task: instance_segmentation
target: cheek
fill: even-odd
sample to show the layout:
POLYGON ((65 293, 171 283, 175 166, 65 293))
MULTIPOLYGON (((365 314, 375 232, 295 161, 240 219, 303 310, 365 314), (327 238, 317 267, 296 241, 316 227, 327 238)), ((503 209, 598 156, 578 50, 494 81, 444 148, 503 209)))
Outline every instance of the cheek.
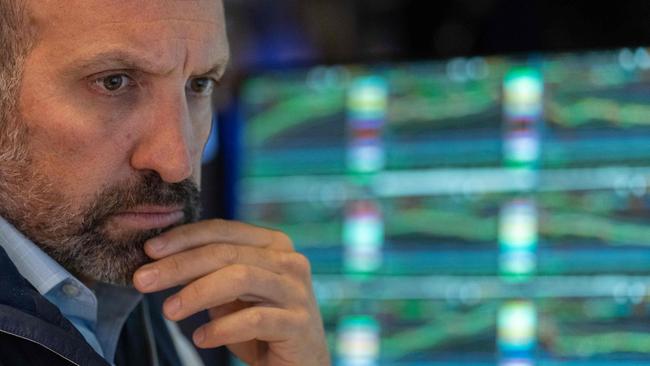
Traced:
POLYGON ((126 129, 123 122, 133 119, 135 98, 127 103, 115 101, 102 103, 88 94, 86 90, 75 83, 67 83, 63 81, 47 83, 42 86, 27 77, 21 95, 21 117, 29 129, 34 148, 46 155, 59 160, 91 160, 97 155, 115 155, 116 149, 127 144, 130 138, 123 133, 126 129))
POLYGON ((24 86, 21 101, 21 114, 28 127, 36 149, 40 149, 46 155, 59 160, 71 160, 78 164, 89 160, 93 160, 100 156, 113 158, 131 142, 131 136, 123 132, 131 130, 125 125, 134 119, 137 98, 130 98, 126 103, 122 99, 113 101, 99 100, 89 95, 86 90, 75 83, 51 83, 42 87, 26 82, 24 86), (57 88, 51 87, 51 84, 64 86, 57 88))
POLYGON ((107 124, 84 118, 80 121, 82 114, 50 113, 45 113, 44 116, 50 116, 46 119, 28 119, 24 122, 28 123, 30 143, 33 151, 38 153, 40 158, 48 158, 54 161, 65 162, 78 166, 91 165, 99 158, 109 161, 116 158, 120 151, 125 149, 130 142, 131 136, 116 129, 108 129, 104 128, 107 124))
POLYGON ((118 179, 124 168, 128 147, 132 140, 132 136, 117 129, 108 129, 104 127, 112 125, 111 121, 92 121, 88 118, 80 119, 78 113, 69 113, 66 109, 62 109, 57 112, 51 109, 41 114, 49 118, 36 118, 32 116, 26 116, 25 122, 29 127, 29 144, 32 160, 32 167, 61 189, 69 200, 82 204, 86 197, 92 196, 103 187, 118 179))

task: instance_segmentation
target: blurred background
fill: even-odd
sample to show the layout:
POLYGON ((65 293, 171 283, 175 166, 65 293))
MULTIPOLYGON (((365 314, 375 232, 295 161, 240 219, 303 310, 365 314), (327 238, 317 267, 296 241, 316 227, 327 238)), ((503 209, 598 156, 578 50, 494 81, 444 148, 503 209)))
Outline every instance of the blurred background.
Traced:
POLYGON ((215 128, 204 159, 204 216, 230 218, 285 230, 312 262, 315 291, 320 303, 332 355, 337 365, 650 365, 650 241, 648 184, 650 175, 650 52, 650 2, 462 0, 458 1, 384 0, 225 0, 233 59, 218 102, 215 128))

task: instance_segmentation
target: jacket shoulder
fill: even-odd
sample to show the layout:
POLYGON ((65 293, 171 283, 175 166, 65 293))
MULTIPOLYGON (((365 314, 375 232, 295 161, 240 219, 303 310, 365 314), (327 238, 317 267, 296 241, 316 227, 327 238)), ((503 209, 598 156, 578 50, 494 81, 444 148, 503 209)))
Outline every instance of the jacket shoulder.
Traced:
POLYGON ((76 364, 67 360, 61 356, 31 341, 1 332, 0 333, 0 366, 15 366, 19 365, 30 366, 39 366, 43 365, 54 366, 70 366, 76 364))

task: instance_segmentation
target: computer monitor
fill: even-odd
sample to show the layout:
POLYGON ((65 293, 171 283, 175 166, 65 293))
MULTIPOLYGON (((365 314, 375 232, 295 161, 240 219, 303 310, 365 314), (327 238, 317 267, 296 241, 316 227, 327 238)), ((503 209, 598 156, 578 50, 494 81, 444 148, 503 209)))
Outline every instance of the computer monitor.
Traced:
POLYGON ((650 363, 650 240, 648 183, 650 179, 650 54, 646 48, 572 54, 550 54, 510 57, 478 57, 429 62, 315 67, 258 73, 245 81, 239 103, 243 135, 237 218, 286 231, 312 263, 314 286, 321 307, 334 360, 339 365, 626 365, 650 363))

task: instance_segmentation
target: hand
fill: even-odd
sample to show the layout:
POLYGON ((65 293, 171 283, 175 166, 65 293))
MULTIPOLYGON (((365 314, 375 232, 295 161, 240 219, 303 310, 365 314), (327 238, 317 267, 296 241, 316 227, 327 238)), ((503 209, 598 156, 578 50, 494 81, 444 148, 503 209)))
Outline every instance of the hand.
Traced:
POLYGON ((309 262, 304 256, 295 252, 290 239, 284 233, 236 222, 212 220, 177 227, 145 243, 145 253, 156 261, 140 268, 134 275, 134 285, 140 292, 147 293, 159 291, 180 285, 186 286, 166 300, 163 306, 164 316, 173 321, 178 321, 204 310, 208 310, 211 320, 193 333, 193 341, 199 348, 211 348, 225 345, 239 358, 250 365, 287 366, 330 365, 321 317, 313 292, 309 262))

